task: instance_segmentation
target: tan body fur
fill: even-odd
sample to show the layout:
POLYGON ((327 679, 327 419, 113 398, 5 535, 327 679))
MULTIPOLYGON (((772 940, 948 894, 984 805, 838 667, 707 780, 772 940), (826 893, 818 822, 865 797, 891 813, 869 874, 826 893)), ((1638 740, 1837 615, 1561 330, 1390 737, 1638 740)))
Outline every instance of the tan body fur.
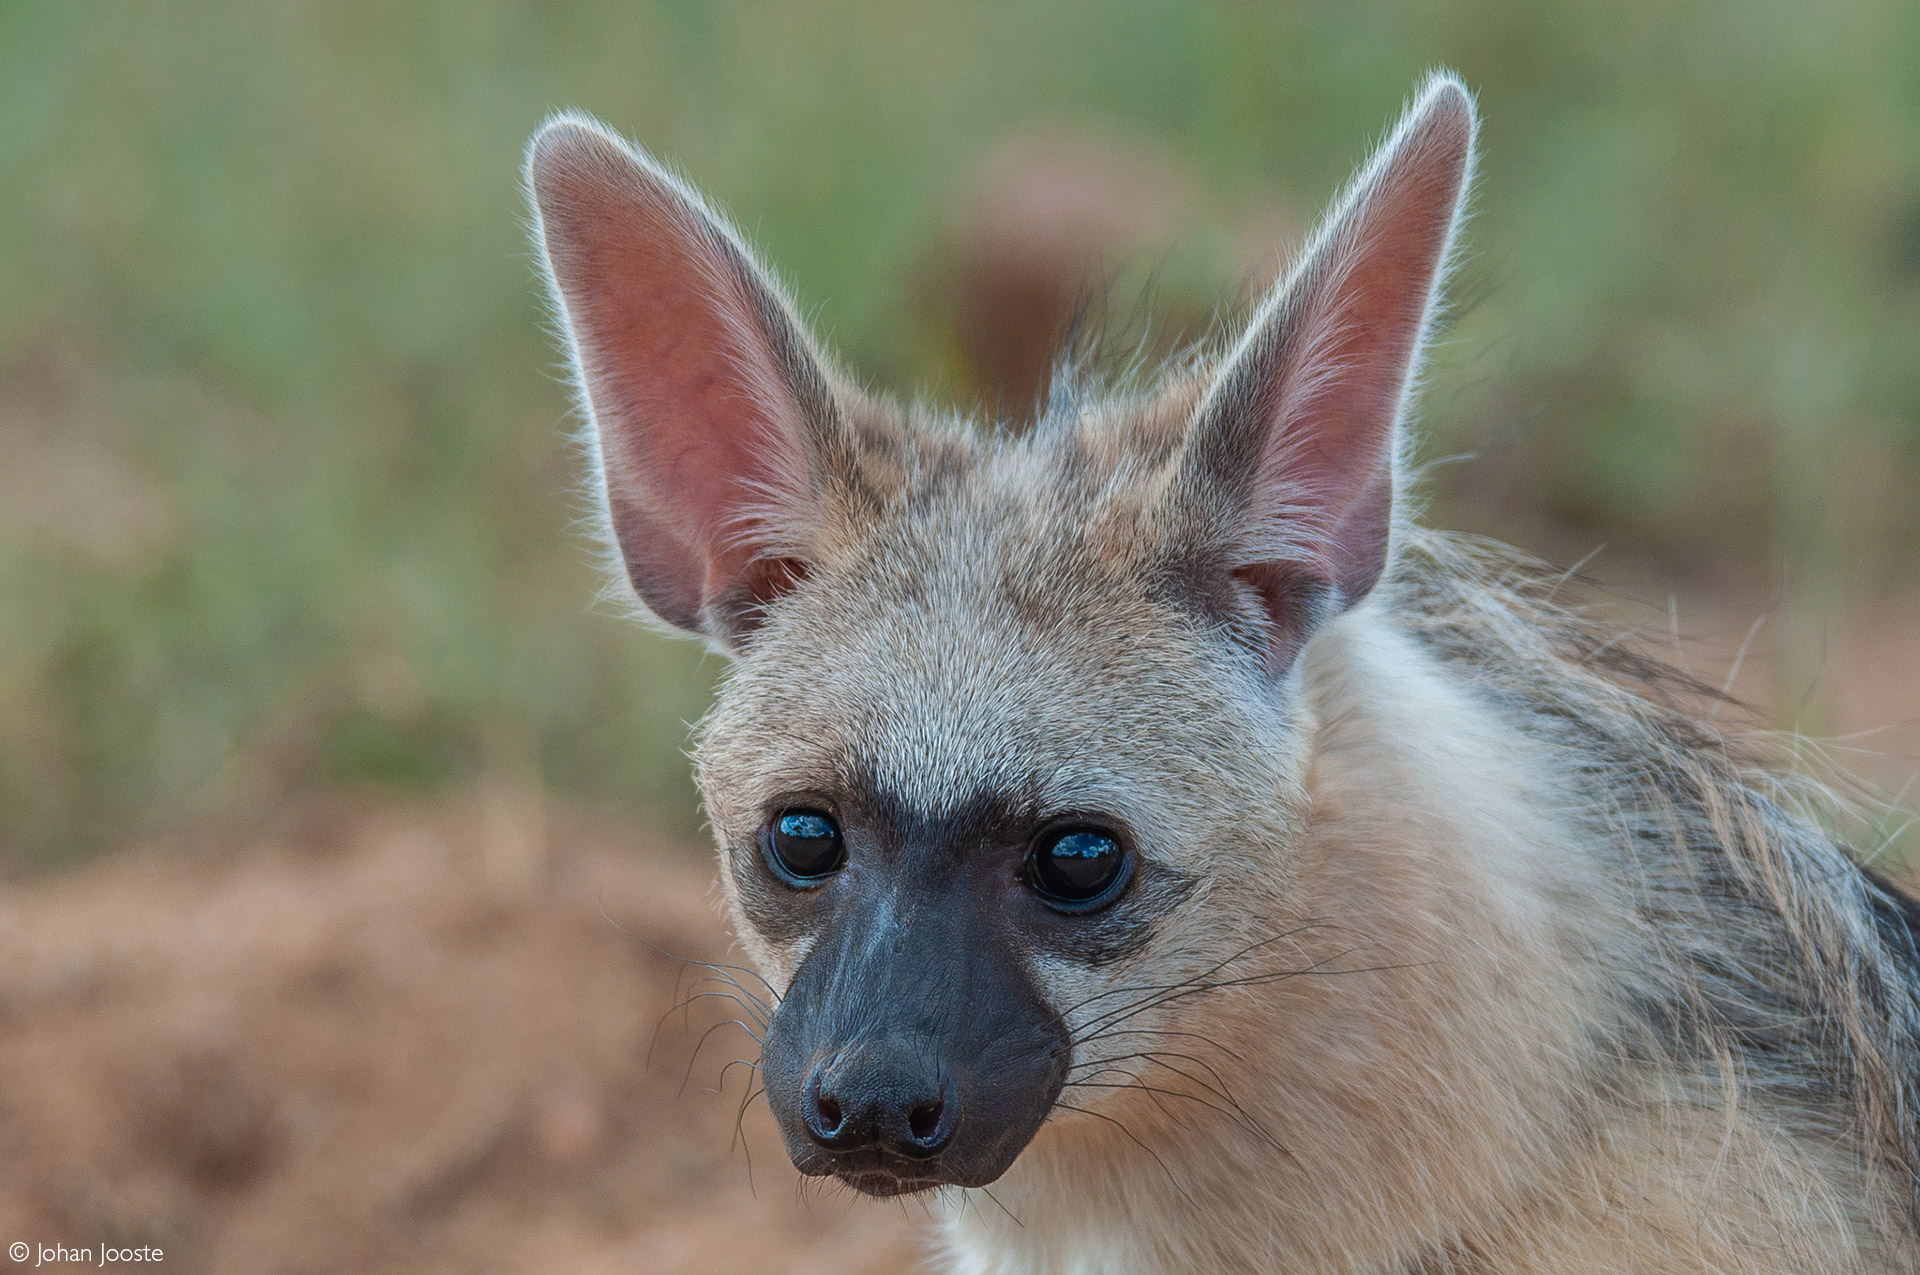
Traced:
POLYGON ((1920 1270, 1890 1185, 1822 1140, 1785 1138, 1717 1077, 1650 1077, 1634 1101, 1596 1112, 1576 1102, 1582 1017, 1608 1001, 1608 977, 1583 952, 1622 925, 1623 892, 1578 852, 1578 830, 1556 825, 1550 811, 1563 803, 1550 770, 1515 764, 1526 751, 1378 610, 1354 610, 1315 641, 1301 672, 1315 740, 1305 786, 1306 834, 1290 875, 1265 883, 1273 914, 1337 918, 1341 930, 1300 944, 1303 966, 1335 950, 1351 954, 1328 968, 1370 971, 1235 991, 1209 1015, 1208 1082, 1229 1092, 1273 1141, 1173 1098, 1126 1092, 1103 1111, 1124 1121, 1152 1154, 1089 1117, 1061 1116, 992 1193, 948 1201, 944 1243, 955 1275, 1132 1275, 1291 1272, 1499 1275, 1920 1270))

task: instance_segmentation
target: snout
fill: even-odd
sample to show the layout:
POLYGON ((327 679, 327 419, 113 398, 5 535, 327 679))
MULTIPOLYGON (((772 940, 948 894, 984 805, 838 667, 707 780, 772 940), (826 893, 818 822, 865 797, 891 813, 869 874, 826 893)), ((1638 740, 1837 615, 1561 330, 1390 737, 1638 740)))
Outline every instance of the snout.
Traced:
POLYGON ((955 1084, 927 1065, 924 1055, 891 1041, 874 1046, 850 1048, 815 1067, 805 1084, 800 1113, 806 1134, 814 1145, 830 1153, 874 1152, 906 1160, 927 1160, 937 1155, 950 1141, 961 1114, 955 1084))
POLYGON ((886 1037, 830 1047, 799 1066, 792 1065, 773 1037, 765 1068, 769 1099, 796 1167, 811 1175, 831 1175, 870 1195, 891 1196, 947 1185, 983 1186, 999 1177, 1037 1131, 1058 1092, 1062 1071, 1049 1044, 1035 1038, 1020 1058, 954 1060, 938 1042, 922 1037, 886 1037), (994 1065, 984 1072, 977 1068, 982 1060, 994 1065))
POLYGON ((1062 1020, 1041 1001, 1014 954, 960 906, 926 909, 912 925, 881 917, 835 932, 803 961, 769 1024, 761 1063, 766 1095, 795 1167, 810 1175, 831 1175, 870 1195, 888 1196, 952 1185, 983 1186, 1001 1177, 1042 1126, 1064 1084, 1070 1053, 1062 1020), (862 939, 877 929, 901 939, 883 946, 862 939))

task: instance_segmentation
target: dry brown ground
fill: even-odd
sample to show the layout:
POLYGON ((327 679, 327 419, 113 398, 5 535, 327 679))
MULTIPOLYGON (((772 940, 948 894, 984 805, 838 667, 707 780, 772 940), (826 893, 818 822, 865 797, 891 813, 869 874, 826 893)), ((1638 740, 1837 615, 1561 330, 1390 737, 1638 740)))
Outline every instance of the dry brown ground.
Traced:
MULTIPOLYGON (((910 1211, 818 1192, 805 1201, 763 1108, 752 1103, 741 1127, 750 1154, 732 1147, 747 1069, 734 1066, 714 1093, 724 1062, 753 1056, 752 1042, 731 1027, 714 1032, 687 1073, 701 1031, 725 1018, 726 1002, 700 1000, 684 1015, 667 1013, 695 977, 655 949, 715 959, 725 953, 706 854, 540 808, 497 790, 442 807, 324 801, 225 846, 135 850, 70 875, 0 887, 0 1243, 160 1245, 167 1270, 217 1272, 871 1272, 916 1270, 920 1240, 910 1211)), ((1881 783, 1899 786, 1920 754, 1920 602, 1909 597, 1865 608, 1835 641, 1822 678, 1835 731, 1882 729, 1860 742, 1877 753, 1842 757, 1881 783)), ((1765 602, 1705 591, 1680 606, 1682 627, 1705 636, 1676 649, 1696 673, 1716 682, 1765 602)), ((1764 627, 1734 685, 1762 701, 1777 683, 1764 627)), ((1665 611, 1655 594, 1654 643, 1665 611)))
POLYGON ((747 1070, 732 1068, 723 1094, 709 1092, 726 1060, 753 1056, 752 1042, 730 1027, 714 1033, 682 1088, 695 1039, 729 1007, 709 1000, 670 1017, 648 1062, 654 1027, 696 978, 649 946, 714 957, 726 946, 709 901, 707 858, 549 819, 544 851, 506 869, 481 809, 383 807, 309 812, 296 827, 227 856, 137 853, 0 896, 0 1243, 160 1245, 166 1271, 233 1272, 891 1272, 915 1268, 916 1237, 902 1210, 825 1193, 805 1204, 760 1101, 742 1123, 753 1163, 731 1145, 747 1070))

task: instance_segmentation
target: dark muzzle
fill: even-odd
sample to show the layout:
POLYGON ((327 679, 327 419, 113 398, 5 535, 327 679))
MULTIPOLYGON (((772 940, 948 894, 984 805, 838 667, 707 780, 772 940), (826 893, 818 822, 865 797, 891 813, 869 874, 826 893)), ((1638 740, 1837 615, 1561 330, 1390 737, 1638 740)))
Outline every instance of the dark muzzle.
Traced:
POLYGON ((1010 947, 984 926, 962 890, 902 906, 897 896, 848 901, 799 969, 770 1026, 762 1063, 767 1095, 796 1168, 811 1175, 834 1175, 865 1193, 886 1196, 944 1185, 981 1186, 1000 1177, 1037 1132, 1062 1088, 1068 1063, 1068 1042, 1060 1019, 1043 1004, 1010 947))

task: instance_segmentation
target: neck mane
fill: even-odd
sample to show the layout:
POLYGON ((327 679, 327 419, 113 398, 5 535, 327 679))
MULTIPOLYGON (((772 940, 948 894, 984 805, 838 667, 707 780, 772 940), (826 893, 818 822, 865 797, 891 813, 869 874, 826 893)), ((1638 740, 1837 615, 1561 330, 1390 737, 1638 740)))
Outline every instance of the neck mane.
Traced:
POLYGON ((1259 1038, 1232 1037, 1235 1060, 1213 1076, 1232 1098, 1209 1111, 1174 1103, 1117 1133, 1091 1120, 1062 1124, 991 1190, 952 1193, 946 1235, 957 1273, 1320 1271, 1847 1270, 1908 1261, 1920 1092, 1920 1013, 1910 941, 1881 890, 1826 830, 1832 800, 1705 716, 1713 695, 1553 601, 1557 578, 1500 547, 1415 530, 1402 537, 1395 570, 1369 600, 1326 628, 1301 656, 1300 689, 1315 722, 1309 825, 1296 874, 1303 913, 1333 920, 1301 953, 1320 975, 1237 992, 1261 998, 1259 1038), (1863 1180, 1842 1205, 1829 1185, 1839 1173, 1863 1180))

